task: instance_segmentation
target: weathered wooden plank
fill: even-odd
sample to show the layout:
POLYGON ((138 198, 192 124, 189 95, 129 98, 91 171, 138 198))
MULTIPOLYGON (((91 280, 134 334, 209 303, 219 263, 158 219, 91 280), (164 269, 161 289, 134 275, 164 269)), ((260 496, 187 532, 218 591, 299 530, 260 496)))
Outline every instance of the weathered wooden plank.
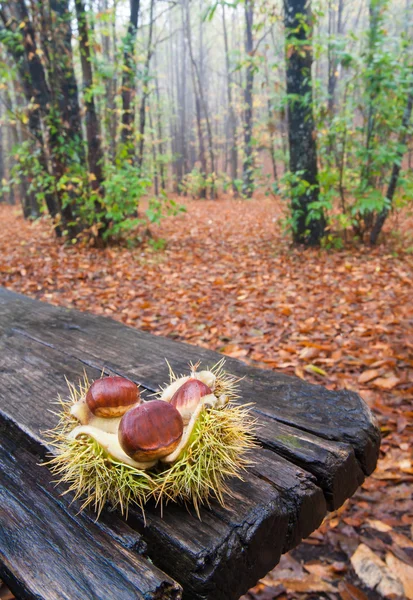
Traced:
POLYGON ((58 499, 50 481, 50 474, 38 464, 38 456, 31 453, 14 429, 0 420, 0 469, 1 475, 0 498, 0 576, 18 598, 33 600, 65 600, 100 600, 104 598, 155 600, 180 599, 182 592, 179 585, 137 553, 129 550, 102 531, 100 527, 84 516, 77 516, 62 499, 58 499))
POLYGON ((258 436, 263 446, 276 452, 314 475, 318 484, 324 492, 329 510, 335 510, 341 506, 346 499, 350 497, 364 480, 364 474, 356 458, 352 447, 348 444, 323 439, 314 435, 274 420, 261 414, 258 418, 258 436))
MULTIPOLYGON (((193 514, 178 506, 169 506, 161 519, 159 508, 148 507, 146 529, 139 513, 132 511, 128 523, 145 535, 149 555, 155 563, 169 573, 184 586, 184 597, 193 600, 204 598, 225 599, 236 598, 277 562, 281 553, 317 527, 325 513, 325 504, 322 492, 314 483, 312 476, 287 461, 282 461, 282 470, 270 469, 264 459, 266 451, 257 453, 256 477, 253 473, 247 474, 245 483, 234 481, 232 485, 235 497, 229 501, 225 510, 213 502, 210 510, 202 510, 202 523, 193 514)), ((47 410, 56 395, 65 392, 64 373, 73 380, 81 374, 82 363, 68 354, 62 354, 59 348, 44 344, 8 328, 0 335, 0 408, 9 419, 13 419, 34 439, 40 440, 40 430, 53 427, 56 417, 47 410)), ((97 378, 100 374, 101 368, 88 367, 89 376, 97 378)))
MULTIPOLYGON (((233 359, 228 359, 227 367, 230 371, 242 377, 242 395, 245 400, 254 400, 264 433, 262 439, 265 445, 314 474, 325 493, 329 508, 338 508, 363 480, 359 464, 365 473, 371 472, 377 460, 379 435, 371 413, 362 400, 353 392, 332 392, 285 375, 251 368, 233 359)), ((125 374, 153 391, 168 378, 165 356, 177 371, 185 370, 188 361, 202 358, 206 364, 213 364, 221 357, 216 353, 134 330, 108 319, 57 308, 0 290, 0 322, 7 322, 9 328, 48 344, 99 368, 106 366, 119 373, 125 374)))

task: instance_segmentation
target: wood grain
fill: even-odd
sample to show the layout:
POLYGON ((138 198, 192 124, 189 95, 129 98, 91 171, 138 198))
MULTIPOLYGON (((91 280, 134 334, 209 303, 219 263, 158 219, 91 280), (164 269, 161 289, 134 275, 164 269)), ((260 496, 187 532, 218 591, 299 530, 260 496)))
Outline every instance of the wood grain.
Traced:
POLYGON ((76 510, 58 496, 53 488, 47 469, 38 465, 38 457, 27 448, 16 430, 3 422, 0 426, 0 466, 1 474, 0 501, 0 575, 18 598, 53 600, 100 600, 104 598, 116 598, 120 600, 179 599, 182 594, 179 585, 144 558, 132 550, 127 549, 86 516, 76 516, 76 510))

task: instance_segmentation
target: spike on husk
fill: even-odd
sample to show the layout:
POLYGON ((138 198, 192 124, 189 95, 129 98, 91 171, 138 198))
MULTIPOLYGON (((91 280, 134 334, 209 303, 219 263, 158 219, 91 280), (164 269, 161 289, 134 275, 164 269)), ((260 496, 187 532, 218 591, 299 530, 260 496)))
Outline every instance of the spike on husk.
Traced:
MULTIPOLYGON (((81 510, 89 506, 94 509, 98 517, 106 502, 127 515, 128 505, 137 504, 144 514, 145 503, 152 497, 160 505, 178 501, 193 505, 199 517, 202 504, 209 505, 212 498, 216 498, 221 505, 225 505, 225 496, 232 493, 226 479, 233 477, 242 478, 242 473, 251 462, 247 452, 256 445, 254 438, 255 421, 251 415, 251 405, 238 405, 233 403, 238 397, 238 380, 225 372, 223 359, 209 370, 216 376, 215 395, 226 399, 225 404, 218 404, 214 407, 203 406, 189 436, 189 440, 177 458, 171 464, 159 463, 149 470, 141 470, 116 460, 105 451, 94 438, 85 436, 71 440, 69 434, 79 423, 70 411, 74 403, 85 397, 90 385, 86 373, 77 386, 67 380, 69 395, 67 399, 59 398, 59 422, 53 430, 47 432, 48 442, 54 449, 54 454, 48 464, 58 483, 66 486, 66 493, 72 492, 75 500, 82 498, 81 510)), ((178 379, 169 364, 170 382, 174 382, 178 379)), ((191 373, 195 373, 198 365, 190 365, 191 373)))

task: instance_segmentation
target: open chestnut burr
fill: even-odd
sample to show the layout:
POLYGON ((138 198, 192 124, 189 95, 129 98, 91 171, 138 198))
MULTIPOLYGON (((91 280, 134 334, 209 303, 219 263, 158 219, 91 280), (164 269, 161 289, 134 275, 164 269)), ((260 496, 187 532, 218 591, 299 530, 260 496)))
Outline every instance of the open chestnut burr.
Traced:
POLYGON ((90 411, 97 417, 111 418, 120 417, 127 411, 140 401, 140 395, 139 390, 135 383, 129 380, 119 376, 112 376, 96 380, 89 389, 86 395, 86 403, 90 411))
POLYGON ((179 444, 183 434, 183 420, 177 409, 170 404, 160 400, 152 400, 128 410, 120 421, 118 433, 119 444, 126 454, 136 461, 150 461, 159 459, 173 452, 179 444))

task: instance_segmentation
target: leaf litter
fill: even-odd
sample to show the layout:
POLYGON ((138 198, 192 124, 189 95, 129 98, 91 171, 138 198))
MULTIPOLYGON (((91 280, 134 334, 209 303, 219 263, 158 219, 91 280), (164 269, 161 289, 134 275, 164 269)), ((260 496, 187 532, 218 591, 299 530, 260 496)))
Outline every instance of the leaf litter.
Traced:
MULTIPOLYGON (((403 238, 393 241, 388 233, 385 245, 374 248, 352 246, 339 251, 293 248, 280 231, 281 206, 274 199, 263 198, 246 201, 230 199, 217 202, 184 200, 188 213, 166 219, 153 229, 153 236, 167 240, 163 251, 154 251, 150 245, 110 246, 103 250, 81 245, 73 246, 54 239, 50 221, 46 217, 34 222, 24 221, 18 208, 0 205, 0 284, 12 290, 55 304, 108 316, 139 329, 204 346, 261 367, 278 370, 333 389, 346 388, 359 392, 378 418, 383 437, 378 468, 343 507, 328 516, 319 529, 281 559, 280 564, 244 596, 243 600, 330 598, 348 600, 391 598, 413 598, 412 584, 413 554, 412 446, 413 388, 413 254, 403 248, 403 238)), ((409 216, 405 223, 406 237, 413 224, 409 216)))

